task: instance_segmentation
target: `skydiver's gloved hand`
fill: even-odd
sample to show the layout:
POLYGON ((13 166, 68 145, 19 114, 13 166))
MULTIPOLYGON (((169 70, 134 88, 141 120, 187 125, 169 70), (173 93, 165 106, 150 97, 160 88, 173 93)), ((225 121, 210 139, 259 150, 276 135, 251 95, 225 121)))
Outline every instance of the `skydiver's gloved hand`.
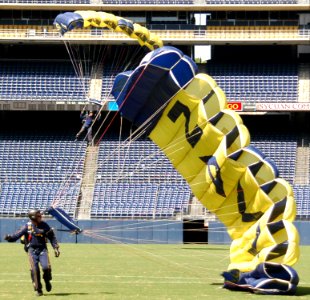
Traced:
POLYGON ((9 241, 11 238, 11 236, 7 234, 4 236, 4 240, 9 241))
POLYGON ((60 252, 59 247, 55 248, 54 249, 55 257, 59 257, 60 256, 60 252))

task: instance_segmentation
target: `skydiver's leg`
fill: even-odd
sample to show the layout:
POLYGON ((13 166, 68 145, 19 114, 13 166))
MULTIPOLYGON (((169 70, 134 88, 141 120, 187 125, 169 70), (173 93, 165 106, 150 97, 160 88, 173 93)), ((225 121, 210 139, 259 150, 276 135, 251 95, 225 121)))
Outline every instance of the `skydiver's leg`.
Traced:
POLYGON ((91 145, 92 143, 92 126, 90 126, 87 131, 87 136, 88 144, 91 145))
POLYGON ((36 286, 34 277, 32 269, 30 269, 30 273, 33 286, 35 291, 36 291, 36 286))
POLYGON ((31 276, 34 288, 38 293, 42 293, 42 287, 40 279, 39 259, 39 257, 40 256, 30 249, 29 250, 28 254, 31 270, 31 276))
POLYGON ((43 277, 47 291, 50 292, 52 288, 50 281, 52 280, 51 267, 49 258, 47 250, 43 250, 40 254, 40 262, 43 272, 43 277))
POLYGON ((80 130, 76 135, 76 139, 77 138, 86 130, 86 128, 83 124, 80 130))

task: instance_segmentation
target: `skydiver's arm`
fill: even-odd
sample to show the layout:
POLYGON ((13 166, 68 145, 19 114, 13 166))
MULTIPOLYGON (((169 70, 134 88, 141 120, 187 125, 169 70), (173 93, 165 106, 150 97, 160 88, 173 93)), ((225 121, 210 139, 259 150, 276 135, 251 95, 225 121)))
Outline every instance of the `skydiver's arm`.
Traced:
POLYGON ((53 229, 54 228, 50 228, 49 225, 47 225, 48 227, 46 234, 46 236, 49 240, 51 244, 54 249, 59 248, 59 245, 53 229))
POLYGON ((80 114, 80 118, 82 121, 85 117, 86 111, 84 110, 83 111, 82 110, 80 114))
POLYGON ((9 242, 14 242, 21 238, 23 235, 27 234, 28 230, 28 226, 26 225, 24 226, 18 231, 12 235, 6 235, 5 240, 7 240, 9 242))

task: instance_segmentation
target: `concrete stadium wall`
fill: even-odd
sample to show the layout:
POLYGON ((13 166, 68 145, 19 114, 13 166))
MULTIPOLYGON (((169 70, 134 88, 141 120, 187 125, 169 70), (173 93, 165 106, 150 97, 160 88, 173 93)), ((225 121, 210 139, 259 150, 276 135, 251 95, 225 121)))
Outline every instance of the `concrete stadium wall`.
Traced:
MULTIPOLYGON (((209 234, 208 238, 209 244, 230 244, 231 240, 226 231, 224 228, 224 225, 220 222, 210 222, 209 224, 209 228, 208 232, 209 234)), ((310 245, 310 221, 297 221, 294 223, 299 233, 300 237, 300 244, 303 245, 310 245)))
MULTIPOLYGON (((182 221, 153 220, 155 221, 145 220, 84 220, 82 221, 78 221, 78 225, 86 232, 88 231, 93 234, 97 234, 101 236, 99 237, 94 236, 92 237, 83 234, 77 235, 77 243, 83 243, 105 244, 118 243, 147 244, 159 243, 160 244, 174 244, 183 243, 183 225, 182 221)), ((29 219, 8 219, 4 218, 0 220, 0 242, 3 242, 3 238, 5 234, 10 234, 20 229, 23 225, 27 223, 29 219)), ((67 229, 58 222, 54 220, 47 220, 48 223, 57 230, 57 237, 60 243, 76 243, 76 235, 61 231, 67 229)))

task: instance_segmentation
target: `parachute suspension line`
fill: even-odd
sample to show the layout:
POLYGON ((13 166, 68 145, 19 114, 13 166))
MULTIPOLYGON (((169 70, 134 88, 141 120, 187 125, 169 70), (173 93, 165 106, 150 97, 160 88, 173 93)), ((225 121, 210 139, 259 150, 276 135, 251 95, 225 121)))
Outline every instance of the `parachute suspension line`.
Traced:
MULTIPOLYGON (((119 108, 120 110, 124 104, 133 90, 136 85, 140 79, 143 75, 146 69, 146 66, 140 74, 135 81, 133 85, 126 96, 124 100, 121 104, 119 108)), ((97 143, 97 145, 98 145, 112 124, 119 112, 120 111, 117 111, 108 125, 105 129, 103 133, 100 137, 97 143)))
POLYGON ((120 126, 119 133, 118 148, 119 152, 118 150, 118 164, 117 168, 118 174, 119 174, 121 163, 120 164, 121 154, 121 143, 122 133, 123 119, 124 118, 120 117, 120 126))
MULTIPOLYGON (((82 79, 82 77, 79 71, 79 66, 78 68, 77 60, 75 59, 73 50, 71 49, 70 42, 63 39, 65 46, 69 55, 69 57, 73 66, 75 72, 77 76, 81 86, 83 90, 84 96, 87 100, 88 97, 86 96, 88 96, 86 91, 85 84, 82 79)), ((85 104, 84 108, 84 110, 86 106, 85 104)))
MULTIPOLYGON (((117 54, 115 50, 114 52, 114 56, 118 56, 118 60, 115 59, 115 57, 114 58, 111 65, 110 70, 111 70, 111 74, 115 72, 119 72, 120 65, 122 64, 124 60, 128 62, 123 71, 125 71, 128 69, 132 62, 134 62, 137 57, 141 55, 140 54, 143 48, 138 46, 137 50, 134 55, 134 59, 129 60, 128 61, 129 54, 130 56, 130 51, 127 51, 127 53, 124 59, 124 55, 126 51, 122 46, 120 54, 121 55, 117 55, 117 54)), ((106 117, 101 124, 97 131, 93 137, 93 143, 94 143, 101 129, 112 112, 110 111, 109 110, 106 117)), ((111 89, 106 93, 105 97, 107 100, 102 103, 102 105, 109 101, 108 98, 111 94, 112 87, 114 79, 112 75, 110 78, 111 82, 109 82, 111 87, 111 89)), ((98 143, 95 144, 98 145, 101 140, 101 138, 98 143)))
MULTIPOLYGON (((137 256, 142 257, 147 260, 149 260, 157 264, 160 263, 166 266, 169 265, 175 270, 181 270, 186 272, 186 274, 190 274, 196 278, 200 278, 205 281, 207 279, 212 280, 219 279, 216 277, 215 279, 214 277, 208 278, 205 275, 205 273, 202 273, 201 270, 195 270, 186 264, 188 263, 182 264, 171 260, 171 256, 169 259, 157 254, 151 252, 145 249, 142 249, 134 246, 132 238, 126 238, 127 242, 123 242, 116 239, 112 236, 108 235, 101 235, 84 229, 83 234, 87 236, 111 242, 115 244, 118 244, 126 249, 131 253, 135 253, 137 256)), ((202 268, 205 270, 214 270, 213 268, 202 268)), ((150 240, 144 240, 147 242, 150 240)))
MULTIPOLYGON (((60 188, 52 202, 52 206, 56 208, 59 204, 61 199, 61 196, 65 194, 64 192, 67 191, 67 187, 69 186, 70 182, 71 179, 75 172, 78 168, 80 163, 85 159, 81 157, 75 167, 72 171, 67 177, 67 178, 64 182, 61 188, 60 188)), ((99 111, 99 112, 96 116, 94 121, 91 126, 91 129, 94 125, 94 124, 98 118, 103 108, 103 106, 102 106, 99 111)), ((84 143, 86 140, 86 135, 83 140, 84 143)), ((82 145, 83 145, 81 142, 80 150, 82 149, 82 145)), ((77 155, 76 156, 77 158, 77 155)))
MULTIPOLYGON (((75 59, 74 52, 73 48, 71 48, 69 43, 68 43, 64 40, 65 45, 77 76, 80 81, 85 93, 86 93, 85 85, 81 79, 83 75, 83 68, 81 65, 81 60, 77 64, 77 59, 75 59)), ((59 190, 55 198, 52 203, 52 204, 55 208, 59 204, 61 200, 61 196, 63 195, 65 190, 66 190, 70 183, 70 178, 71 180, 72 176, 77 169, 79 165, 83 160, 82 158, 81 158, 76 166, 69 175, 65 181, 63 185, 59 190)), ((103 106, 102 106, 94 121, 94 123, 90 126, 93 126, 101 112, 103 108, 103 106)), ((79 49, 75 49, 75 53, 79 53, 79 49)), ((102 48, 105 48, 106 46, 102 47, 101 46, 99 53, 101 52, 102 48)), ((84 63, 86 64, 88 60, 86 62, 85 55, 84 57, 84 63)), ((96 56, 99 62, 100 56, 101 55, 97 56, 96 56)), ((106 54, 106 51, 103 49, 102 53, 106 54)), ((85 109, 87 104, 86 103, 83 109, 84 110, 85 109)), ((86 135, 83 140, 84 142, 86 139, 86 135)), ((86 70, 89 74, 92 72, 87 71, 86 70)), ((83 144, 82 143, 80 148, 81 149, 83 144)), ((94 55, 96 54, 94 50, 94 55)), ((90 52, 90 47, 89 50, 90 52)))
MULTIPOLYGON (((158 115, 167 104, 175 95, 173 95, 160 107, 142 124, 135 130, 133 134, 142 130, 146 125, 150 126, 150 121, 157 115, 158 115)), ((146 69, 145 67, 143 70, 133 84, 133 85, 127 94, 124 100, 121 104, 119 108, 121 109, 121 108, 125 103, 135 86, 143 75, 146 69)), ((99 139, 96 144, 98 146, 100 142, 112 124, 119 112, 120 111, 117 111, 105 129, 103 133, 99 139)), ((102 125, 104 124, 107 117, 106 117, 104 121, 103 120, 102 125)), ((102 163, 102 164, 106 162, 107 160, 106 158, 102 163)), ((116 149, 111 153, 111 154, 115 153, 116 149)), ((185 88, 186 84, 185 85, 180 88, 185 88)), ((112 157, 111 156, 110 154, 107 158, 108 158, 112 157)), ((184 139, 186 138, 184 133, 184 139)))
MULTIPOLYGON (((112 75, 112 73, 117 72, 120 67, 121 63, 124 61, 123 57, 124 57, 125 50, 122 46, 121 51, 119 56, 116 51, 113 51, 114 55, 112 62, 113 63, 109 66, 111 75, 110 78, 111 82, 108 83, 111 85, 111 89, 105 94, 107 95, 103 95, 106 99, 102 104, 102 108, 109 101, 109 97, 111 94, 112 87, 114 79, 112 75), (117 57, 118 59, 115 58, 117 57)), ((110 111, 109 111, 104 119, 93 137, 93 143, 95 143, 95 141, 101 129, 112 112, 110 111)), ((135 55, 139 55, 139 50, 141 51, 141 47, 137 48, 140 49, 137 51, 135 51, 135 55)), ((129 51, 127 51, 127 54, 125 59, 126 61, 129 55, 129 51)), ((125 69, 130 65, 129 61, 125 69)))

